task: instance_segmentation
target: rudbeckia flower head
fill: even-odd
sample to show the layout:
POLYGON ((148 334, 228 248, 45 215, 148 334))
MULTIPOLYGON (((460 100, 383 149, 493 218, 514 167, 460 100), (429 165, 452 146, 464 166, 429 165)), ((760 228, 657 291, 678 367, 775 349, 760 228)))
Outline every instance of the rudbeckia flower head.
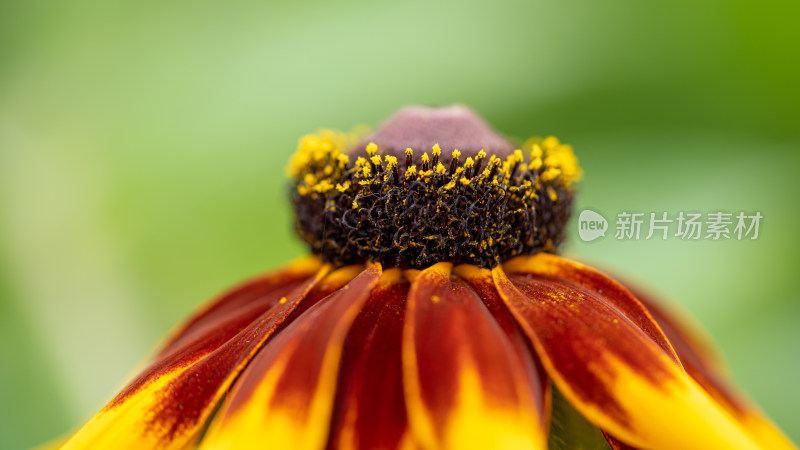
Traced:
POLYGON ((774 449, 795 448, 759 410, 733 391, 698 338, 657 303, 596 270, 557 254, 582 172, 571 147, 550 136, 515 146, 468 108, 408 108, 401 110, 372 135, 325 130, 302 137, 288 168, 297 233, 314 254, 280 270, 242 283, 200 309, 174 331, 150 365, 66 443, 66 448, 94 448, 457 449, 636 448, 659 449, 774 449))

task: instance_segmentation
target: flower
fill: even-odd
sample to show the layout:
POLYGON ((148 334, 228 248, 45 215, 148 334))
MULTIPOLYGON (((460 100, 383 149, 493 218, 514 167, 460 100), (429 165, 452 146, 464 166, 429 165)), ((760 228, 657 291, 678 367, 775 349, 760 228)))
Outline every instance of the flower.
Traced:
POLYGON ((244 283, 200 310, 174 332, 152 363, 68 441, 65 448, 326 448, 542 448, 564 446, 573 430, 550 416, 572 406, 612 448, 795 448, 754 406, 735 395, 698 339, 654 301, 592 268, 556 255, 581 172, 571 148, 554 138, 528 141, 517 150, 471 111, 461 107, 434 109, 412 107, 402 110, 365 141, 358 135, 327 131, 303 137, 289 168, 297 232, 315 254, 276 272, 244 283))

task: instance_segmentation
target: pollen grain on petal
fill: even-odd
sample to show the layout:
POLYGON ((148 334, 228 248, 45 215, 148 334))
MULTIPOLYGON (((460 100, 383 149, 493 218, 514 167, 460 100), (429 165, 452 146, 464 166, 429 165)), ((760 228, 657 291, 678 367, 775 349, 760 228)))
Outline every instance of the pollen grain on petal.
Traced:
POLYGON ((565 397, 591 422, 636 447, 651 448, 760 448, 743 428, 684 372, 679 364, 638 326, 604 298, 575 283, 547 275, 506 275, 500 266, 492 270, 495 283, 502 297, 530 339, 546 370, 565 397), (553 292, 566 297, 568 301, 551 301, 553 292))
MULTIPOLYGON (((503 270, 509 274, 528 274, 538 276, 556 277, 576 284, 600 297, 606 302, 612 305, 637 326, 672 359, 679 364, 679 360, 674 349, 657 322, 652 317, 646 308, 638 301, 634 295, 618 282, 602 273, 585 265, 554 254, 541 253, 535 255, 518 257, 503 263, 503 270)), ((560 292, 550 292, 554 295, 560 292)))

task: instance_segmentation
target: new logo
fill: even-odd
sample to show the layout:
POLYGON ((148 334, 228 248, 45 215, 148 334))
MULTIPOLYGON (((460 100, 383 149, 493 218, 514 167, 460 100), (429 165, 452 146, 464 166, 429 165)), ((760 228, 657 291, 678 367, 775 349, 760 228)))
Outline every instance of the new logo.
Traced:
POLYGON ((604 236, 608 228, 608 222, 603 216, 596 212, 588 209, 582 211, 579 216, 579 227, 578 229, 580 238, 584 241, 589 242, 604 236))

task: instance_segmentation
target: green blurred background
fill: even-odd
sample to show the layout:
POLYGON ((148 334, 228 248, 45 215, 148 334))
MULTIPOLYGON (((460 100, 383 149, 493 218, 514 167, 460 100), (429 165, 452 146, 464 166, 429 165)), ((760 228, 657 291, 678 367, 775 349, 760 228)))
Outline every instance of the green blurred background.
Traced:
POLYGON ((247 276, 281 265, 305 251, 292 235, 282 170, 300 135, 320 127, 374 126, 402 105, 464 103, 478 110, 501 131, 517 138, 551 133, 574 145, 586 172, 579 203, 613 218, 620 211, 760 211, 764 217, 757 241, 617 241, 612 237, 581 244, 572 232, 568 251, 592 263, 642 280, 688 309, 713 335, 740 385, 796 440, 800 440, 800 377, 798 278, 798 171, 800 167, 799 2, 488 2, 481 4, 426 2, 334 2, 78 1, 4 1, 0 7, 0 447, 26 447, 67 432, 104 405, 172 325, 213 294, 247 276))

